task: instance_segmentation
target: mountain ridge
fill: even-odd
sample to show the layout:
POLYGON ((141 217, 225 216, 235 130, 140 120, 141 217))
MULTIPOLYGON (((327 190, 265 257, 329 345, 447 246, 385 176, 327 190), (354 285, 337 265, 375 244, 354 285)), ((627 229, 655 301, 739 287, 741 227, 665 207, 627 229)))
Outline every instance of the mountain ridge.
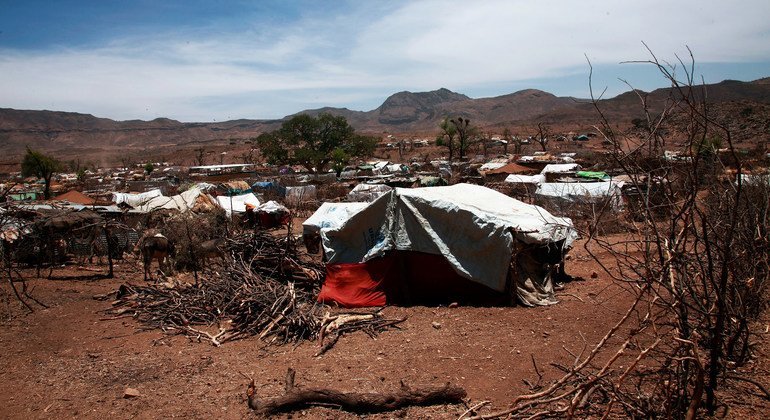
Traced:
MULTIPOLYGON (((278 128, 282 121, 292 116, 272 120, 242 119, 220 122, 184 122, 162 117, 150 121, 138 120, 117 121, 92 115, 72 112, 43 110, 39 111, 0 108, 0 142, 7 154, 21 154, 26 146, 43 150, 72 153, 90 148, 103 150, 106 154, 112 149, 127 148, 131 149, 166 148, 182 144, 188 145, 232 139, 247 139, 278 128)), ((445 88, 424 92, 397 92, 387 97, 379 107, 369 111, 359 111, 342 108, 327 107, 305 110, 292 115, 303 114, 317 115, 323 112, 344 116, 356 130, 366 133, 434 133, 441 120, 447 116, 462 116, 481 128, 540 122, 553 123, 591 123, 596 120, 596 110, 590 100, 571 97, 562 97, 537 89, 527 89, 493 97, 475 99, 445 88)), ((698 95, 704 91, 711 102, 748 101, 770 104, 770 77, 748 82, 728 80, 695 88, 698 95)), ((661 88, 649 92, 629 91, 608 99, 600 99, 598 104, 608 117, 626 122, 641 115, 640 95, 648 98, 650 104, 661 103, 673 92, 672 88, 661 88)))

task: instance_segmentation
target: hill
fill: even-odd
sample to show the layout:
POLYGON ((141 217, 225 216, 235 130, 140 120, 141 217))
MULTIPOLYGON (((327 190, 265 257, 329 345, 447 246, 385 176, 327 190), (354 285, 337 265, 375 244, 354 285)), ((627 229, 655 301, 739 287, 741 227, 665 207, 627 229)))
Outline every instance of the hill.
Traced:
MULTIPOLYGON (((0 109, 0 142, 3 146, 5 158, 17 162, 26 146, 57 154, 66 160, 86 156, 100 161, 117 156, 136 155, 139 160, 142 154, 171 155, 181 150, 190 153, 198 148, 218 146, 224 150, 235 144, 245 151, 250 148, 248 139, 279 127, 282 120, 254 120, 244 119, 213 123, 186 123, 164 118, 147 121, 116 121, 87 114, 67 112, 0 109)), ((493 131, 509 126, 522 126, 544 122, 562 126, 594 124, 597 115, 593 104, 589 100, 570 97, 559 97, 544 91, 529 89, 497 97, 473 99, 465 95, 442 88, 431 92, 399 92, 390 96, 376 109, 364 111, 328 107, 300 112, 315 115, 325 112, 343 116, 358 130, 365 133, 432 134, 444 116, 462 116, 470 119, 474 125, 493 131)), ((750 82, 728 80, 705 86, 697 91, 698 96, 704 95, 713 103, 740 102, 770 104, 770 77, 750 82)), ((678 94, 669 87, 648 92, 630 91, 612 98, 599 100, 599 105, 609 118, 624 123, 641 116, 640 96, 646 96, 652 111, 658 110, 670 98, 678 94)))

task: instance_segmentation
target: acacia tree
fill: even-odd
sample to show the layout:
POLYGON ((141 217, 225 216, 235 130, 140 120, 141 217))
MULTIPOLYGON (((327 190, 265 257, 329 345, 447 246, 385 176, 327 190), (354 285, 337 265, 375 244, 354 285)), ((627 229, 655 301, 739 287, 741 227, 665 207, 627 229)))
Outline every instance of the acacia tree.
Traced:
POLYGON ((476 127, 470 126, 470 119, 460 117, 449 120, 455 127, 457 134, 459 155, 460 159, 464 158, 466 152, 471 145, 478 131, 476 127))
POLYGON ((271 164, 296 164, 304 166, 308 171, 315 173, 322 172, 332 163, 338 168, 345 165, 351 158, 369 156, 374 150, 377 142, 374 138, 357 134, 344 117, 323 113, 316 117, 304 114, 295 116, 284 122, 278 130, 268 133, 261 134, 256 140, 263 156, 271 164))
POLYGON ((58 160, 41 152, 33 150, 27 147, 27 151, 21 163, 21 172, 24 177, 35 176, 44 180, 44 199, 50 199, 50 188, 51 180, 54 174, 61 170, 62 165, 58 160))
POLYGON ((439 125, 441 131, 436 138, 436 143, 438 146, 447 147, 449 155, 449 161, 451 162, 454 155, 454 151, 456 147, 456 142, 455 137, 458 135, 455 124, 451 123, 449 117, 445 117, 439 125))

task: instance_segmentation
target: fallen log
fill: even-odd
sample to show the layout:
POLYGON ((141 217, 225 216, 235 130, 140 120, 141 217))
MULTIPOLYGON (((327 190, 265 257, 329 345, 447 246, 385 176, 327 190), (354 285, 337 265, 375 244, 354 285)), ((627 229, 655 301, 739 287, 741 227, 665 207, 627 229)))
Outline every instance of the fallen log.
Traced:
POLYGON ((259 399, 255 392, 256 388, 252 380, 248 390, 248 406, 261 415, 270 416, 278 413, 294 411, 316 405, 330 406, 350 412, 357 413, 371 413, 391 411, 410 406, 418 406, 460 403, 466 395, 466 391, 462 388, 448 383, 443 386, 414 389, 402 384, 401 389, 392 393, 350 393, 324 388, 296 388, 291 384, 287 382, 285 395, 266 399, 259 399))

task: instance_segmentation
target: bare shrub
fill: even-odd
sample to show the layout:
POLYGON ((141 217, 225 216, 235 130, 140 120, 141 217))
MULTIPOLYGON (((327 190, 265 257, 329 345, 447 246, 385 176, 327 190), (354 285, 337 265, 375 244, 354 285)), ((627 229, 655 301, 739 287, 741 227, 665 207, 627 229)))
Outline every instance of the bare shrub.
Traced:
POLYGON ((763 387, 737 369, 752 358, 752 339, 757 317, 766 309, 770 215, 768 211, 768 184, 745 185, 742 179, 742 159, 733 146, 730 128, 712 119, 706 93, 693 81, 694 59, 687 63, 680 59, 677 66, 662 63, 648 50, 652 58, 644 63, 654 66, 672 86, 670 96, 661 104, 648 104, 646 96, 637 90, 645 118, 631 136, 616 132, 594 99, 601 120, 597 129, 609 146, 614 168, 629 176, 638 195, 629 235, 604 237, 596 223, 588 227, 586 248, 610 277, 634 296, 630 307, 597 344, 577 355, 572 366, 562 367, 565 375, 540 391, 515 398, 510 409, 482 416, 488 418, 507 416, 584 416, 694 418, 714 414, 720 405, 730 404, 722 392, 741 383, 757 387, 766 400, 770 397, 763 387), (737 182, 717 182, 726 167, 716 150, 717 142, 727 149, 737 182), (665 150, 679 151, 679 158, 664 157, 665 150), (682 123, 670 130, 672 114, 682 123), (674 131, 681 134, 675 144, 669 133, 674 131), (684 73, 684 81, 675 76, 674 68, 684 73))

